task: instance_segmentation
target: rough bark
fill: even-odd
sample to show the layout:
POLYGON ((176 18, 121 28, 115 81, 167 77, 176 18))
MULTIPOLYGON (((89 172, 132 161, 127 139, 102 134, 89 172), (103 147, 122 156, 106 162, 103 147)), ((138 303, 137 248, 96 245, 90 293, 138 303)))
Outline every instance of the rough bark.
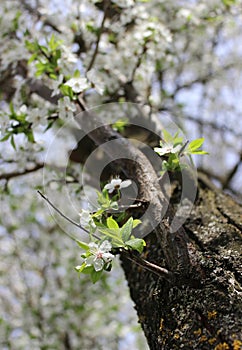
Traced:
MULTIPOLYGON (((214 349, 218 350, 229 349, 242 349, 242 265, 241 207, 228 196, 205 186, 204 182, 200 182, 198 196, 190 216, 185 223, 184 228, 187 236, 191 262, 196 267, 197 275, 195 276, 191 273, 190 277, 179 284, 169 282, 137 267, 122 257, 122 263, 130 289, 131 296, 135 304, 138 316, 151 350, 169 349, 214 349)), ((147 238, 147 247, 143 254, 146 259, 154 263, 161 262, 166 266, 163 252, 154 234, 150 234, 147 238)), ((174 206, 179 199, 179 191, 174 190, 172 199, 174 206)))
MULTIPOLYGON (((242 345, 241 323, 242 313, 241 240, 241 208, 229 197, 217 190, 201 177, 197 199, 192 211, 184 226, 171 233, 170 226, 177 205, 180 201, 179 185, 173 187, 173 192, 169 206, 158 180, 156 172, 146 156, 137 148, 109 127, 101 125, 97 117, 88 113, 83 113, 79 120, 79 124, 89 130, 89 136, 97 145, 106 144, 111 140, 115 140, 116 144, 103 150, 112 159, 116 159, 122 173, 136 182, 139 188, 138 199, 147 204, 152 209, 150 218, 154 231, 145 237, 147 245, 142 257, 150 262, 166 268, 169 272, 169 278, 159 277, 155 274, 141 268, 121 254, 122 263, 130 289, 131 296, 135 304, 139 319, 151 350, 169 349, 214 349, 218 350, 229 349, 240 349, 242 345), (119 159, 124 152, 129 160, 119 159), (168 208, 165 213, 164 207, 168 208)), ((137 213, 130 213, 136 217, 137 213)))

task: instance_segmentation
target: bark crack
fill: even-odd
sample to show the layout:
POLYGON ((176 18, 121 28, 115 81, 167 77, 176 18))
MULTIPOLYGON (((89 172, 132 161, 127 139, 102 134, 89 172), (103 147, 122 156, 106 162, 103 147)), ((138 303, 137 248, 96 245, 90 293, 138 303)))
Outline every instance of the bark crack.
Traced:
POLYGON ((220 212, 222 216, 228 220, 228 223, 235 227, 237 229, 241 231, 242 229, 242 223, 239 223, 237 222, 233 219, 227 214, 225 213, 221 207, 217 206, 218 211, 220 212))

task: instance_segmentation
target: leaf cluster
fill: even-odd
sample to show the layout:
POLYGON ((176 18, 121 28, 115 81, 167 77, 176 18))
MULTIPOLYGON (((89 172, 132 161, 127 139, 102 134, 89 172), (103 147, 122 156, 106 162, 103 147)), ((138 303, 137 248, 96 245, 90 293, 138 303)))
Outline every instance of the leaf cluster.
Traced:
POLYGON ((57 80, 60 72, 60 69, 58 65, 58 62, 61 57, 61 48, 60 48, 62 41, 55 38, 53 33, 50 38, 45 45, 41 45, 36 39, 32 42, 27 40, 25 41, 25 45, 28 50, 32 55, 28 61, 28 63, 35 62, 36 71, 35 75, 38 77, 45 74, 51 78, 57 80))
POLYGON ((17 113, 15 110, 12 102, 11 101, 9 105, 10 111, 9 116, 10 124, 7 129, 5 135, 0 140, 2 142, 6 141, 10 139, 10 142, 13 148, 16 150, 15 139, 14 141, 14 136, 18 134, 23 134, 27 137, 28 141, 32 143, 35 142, 33 133, 31 127, 31 123, 26 120, 27 113, 21 112, 17 113))
POLYGON ((161 175, 167 171, 174 172, 180 171, 187 166, 180 161, 183 156, 188 156, 192 163, 191 155, 204 155, 209 153, 201 149, 204 142, 204 138, 196 139, 190 142, 189 141, 185 141, 183 137, 179 135, 179 130, 174 136, 164 129, 163 132, 163 138, 160 142, 160 148, 156 147, 154 151, 165 158, 162 163, 161 175))
MULTIPOLYGON (((110 242, 112 249, 134 250, 141 254, 146 244, 144 240, 136 237, 132 234, 134 228, 138 226, 141 222, 139 219, 133 219, 133 217, 127 218, 126 212, 115 212, 118 208, 118 200, 120 195, 119 191, 114 197, 110 198, 107 190, 104 189, 102 192, 97 192, 98 197, 97 200, 99 207, 96 212, 89 214, 91 218, 87 227, 91 241, 96 244, 101 243, 106 241, 110 242), (110 216, 110 209, 114 213, 110 216), (93 222, 95 225, 95 229, 93 229, 93 222), (120 225, 121 221, 125 223, 120 225)), ((103 267, 101 271, 96 271, 93 265, 87 264, 87 260, 93 253, 91 252, 89 244, 76 240, 77 244, 86 252, 80 256, 84 259, 82 265, 75 268, 80 273, 90 274, 91 279, 93 283, 100 279, 103 271, 110 271, 112 267, 112 261, 104 262, 103 267)))

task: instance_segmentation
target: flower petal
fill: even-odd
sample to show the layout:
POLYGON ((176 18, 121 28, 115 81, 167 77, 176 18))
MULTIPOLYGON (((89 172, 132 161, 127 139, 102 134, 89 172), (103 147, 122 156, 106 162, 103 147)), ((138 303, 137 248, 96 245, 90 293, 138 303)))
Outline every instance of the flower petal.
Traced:
POLYGON ((131 185, 132 181, 131 183, 131 180, 125 180, 124 182, 123 180, 120 186, 120 188, 125 188, 131 185))
POLYGON ((111 251, 112 247, 111 243, 107 240, 105 240, 100 246, 100 251, 106 253, 104 252, 108 252, 111 251))
POLYGON ((95 270, 97 271, 101 271, 103 269, 104 265, 104 260, 101 258, 96 258, 95 260, 94 258, 93 265, 95 270))
POLYGON ((98 245, 96 243, 92 242, 87 245, 90 247, 90 251, 95 253, 98 249, 98 245))
POLYGON ((118 178, 114 179, 112 179, 111 182, 111 184, 113 187, 120 186, 122 182, 122 180, 118 178))
POLYGON ((102 257, 104 260, 106 262, 110 260, 113 260, 114 259, 114 255, 110 253, 104 253, 103 252, 102 257))
POLYGON ((93 265, 95 257, 93 255, 85 259, 86 265, 89 266, 93 265))
POLYGON ((111 183, 109 183, 105 185, 104 188, 105 189, 107 189, 108 190, 113 188, 113 184, 112 186, 111 183))
POLYGON ((171 151, 171 153, 176 153, 180 151, 181 147, 181 145, 176 145, 178 146, 174 147, 173 148, 171 151))

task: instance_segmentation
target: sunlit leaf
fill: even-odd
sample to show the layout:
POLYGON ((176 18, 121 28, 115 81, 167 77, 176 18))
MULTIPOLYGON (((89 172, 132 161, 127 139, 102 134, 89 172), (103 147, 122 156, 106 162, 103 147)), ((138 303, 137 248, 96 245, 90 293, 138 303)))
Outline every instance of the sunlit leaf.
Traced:
POLYGON ((79 240, 76 240, 76 242, 78 245, 80 247, 86 251, 87 251, 91 248, 88 246, 89 245, 79 240))
POLYGON ((138 251, 140 253, 142 253, 143 250, 145 245, 146 245, 145 241, 143 239, 136 238, 132 239, 128 241, 126 241, 125 245, 132 249, 138 251))
POLYGON ((122 226, 121 230, 121 234, 123 242, 126 242, 130 238, 133 227, 133 219, 131 216, 128 221, 122 226))
POLYGON ((189 145, 188 144, 188 148, 191 152, 192 151, 196 150, 201 147, 204 142, 204 138, 201 138, 191 141, 189 145))
POLYGON ((119 225, 118 224, 112 217, 113 216, 107 218, 107 224, 108 228, 113 229, 119 229, 119 225))
POLYGON ((82 265, 78 266, 75 267, 75 270, 80 273, 84 270, 86 266, 86 262, 83 262, 82 265))

